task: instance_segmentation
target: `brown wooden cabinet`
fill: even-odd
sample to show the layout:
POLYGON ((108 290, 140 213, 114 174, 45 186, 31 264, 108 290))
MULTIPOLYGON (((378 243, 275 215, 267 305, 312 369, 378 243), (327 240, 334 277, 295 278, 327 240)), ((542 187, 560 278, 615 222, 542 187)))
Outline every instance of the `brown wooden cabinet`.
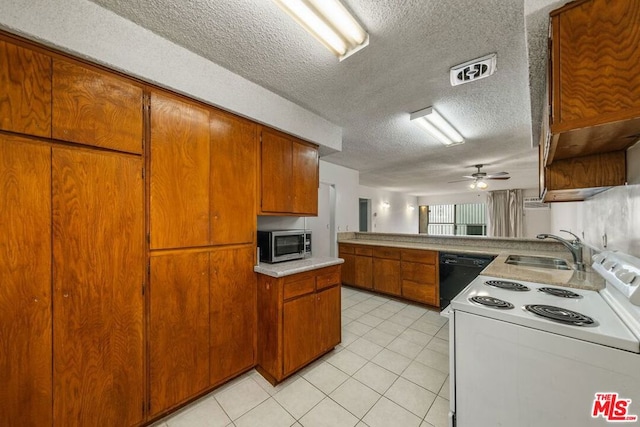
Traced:
POLYGON ((52 107, 52 137, 57 139, 138 154, 142 154, 143 128, 142 105, 143 90, 142 86, 122 77, 86 66, 59 59, 53 59, 52 107))
POLYGON ((174 96, 154 91, 151 95, 151 128, 150 249, 195 247, 212 245, 250 243, 254 241, 257 223, 255 214, 257 173, 257 125, 249 121, 218 110, 209 109, 174 96))
POLYGON ((279 278, 258 274, 258 352, 257 363, 259 372, 274 384, 281 381, 338 344, 341 338, 340 297, 340 266, 338 265, 279 278))
POLYGON ((0 130, 8 131, 44 137, 51 137, 51 58, 47 55, 26 48, 7 41, 0 40, 0 130))
POLYGON ((437 251, 428 250, 340 243, 339 248, 339 256, 345 260, 342 271, 348 271, 350 275, 343 275, 343 283, 434 306, 439 306, 439 292, 438 257, 437 251))
POLYGON ((395 248, 377 247, 372 248, 372 268, 373 289, 379 292, 395 295, 400 295, 402 291, 401 286, 401 276, 400 249, 395 248))
POLYGON ((209 354, 209 306, 210 284, 209 253, 204 252, 182 253, 152 256, 150 261, 149 308, 149 326, 150 416, 158 415, 198 394, 209 386, 209 371, 210 367, 209 354))
POLYGON ((256 274, 252 271, 255 264, 255 245, 249 245, 233 248, 215 248, 210 255, 211 268, 210 299, 210 385, 217 385, 254 366, 255 362, 257 317, 256 308, 257 301, 256 286, 256 274))
POLYGON ((626 184, 626 167, 625 150, 636 142, 640 133, 640 77, 636 71, 640 63, 640 4, 636 2, 612 2, 605 0, 583 0, 572 2, 550 13, 549 74, 549 123, 543 123, 540 159, 540 192, 545 202, 582 200, 610 187, 626 184))
POLYGON ((402 268, 402 296, 408 299, 437 307, 439 306, 439 275, 438 252, 427 250, 422 250, 402 249, 401 255, 402 259, 401 270, 402 268))
POLYGON ((316 216, 318 211, 319 163, 317 146, 307 143, 285 134, 262 126, 261 131, 261 184, 260 213, 267 215, 295 215, 316 216))
POLYGON ((256 227, 256 192, 258 160, 258 147, 257 124, 221 111, 210 111, 211 163, 210 192, 210 202, 211 244, 254 243, 256 227))
POLYGON ((51 332, 52 324, 51 301, 51 198, 51 147, 44 143, 38 143, 16 136, 0 135, 0 219, 0 302, 0 377, 2 381, 0 388, 0 426, 44 426, 52 424, 52 376, 51 363, 52 345, 51 332))
POLYGON ((144 386, 145 382, 143 349, 144 215, 142 161, 141 157, 94 150, 54 147, 52 155, 53 281, 53 409, 54 424, 67 426, 102 425, 136 425, 143 421, 144 386))
POLYGON ((210 157, 209 112, 204 108, 170 95, 155 91, 151 93, 150 190, 150 249, 207 246, 210 242, 210 201, 209 197, 210 157))

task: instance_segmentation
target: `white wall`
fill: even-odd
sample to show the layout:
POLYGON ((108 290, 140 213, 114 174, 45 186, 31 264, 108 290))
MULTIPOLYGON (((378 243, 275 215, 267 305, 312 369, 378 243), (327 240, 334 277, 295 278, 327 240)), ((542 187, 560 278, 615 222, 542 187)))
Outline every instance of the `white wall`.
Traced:
POLYGON ((184 94, 335 150, 342 150, 342 132, 341 128, 281 97, 121 17, 86 0, 1 0, 0 5, 0 28, 125 73, 184 94))
MULTIPOLYGON (((416 196, 412 196, 401 193, 388 191, 364 186, 359 186, 359 198, 371 199, 371 205, 372 219, 371 217, 372 232, 391 233, 418 233, 418 200, 416 196), (387 207, 383 205, 386 201, 390 205, 387 207)), ((358 208, 357 203, 356 199, 356 208, 358 208)))

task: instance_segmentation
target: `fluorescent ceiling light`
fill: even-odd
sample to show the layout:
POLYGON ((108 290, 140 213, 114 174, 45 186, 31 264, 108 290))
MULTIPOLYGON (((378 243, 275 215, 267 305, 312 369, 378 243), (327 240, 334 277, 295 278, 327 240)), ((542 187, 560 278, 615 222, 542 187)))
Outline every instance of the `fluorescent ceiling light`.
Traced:
POLYGON ((428 132, 443 144, 449 146, 461 144, 465 142, 463 137, 439 114, 431 106, 422 110, 414 112, 410 115, 410 119, 416 124, 428 132))
POLYGON ((356 20, 338 0, 273 0, 277 4, 298 22, 301 26, 315 37, 331 51, 342 60, 368 45, 369 41, 369 36, 356 20))

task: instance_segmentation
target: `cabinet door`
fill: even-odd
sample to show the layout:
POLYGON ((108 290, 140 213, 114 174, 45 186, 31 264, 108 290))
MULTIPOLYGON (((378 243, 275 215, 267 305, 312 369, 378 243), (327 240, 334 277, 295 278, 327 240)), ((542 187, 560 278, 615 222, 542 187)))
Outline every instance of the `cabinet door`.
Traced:
POLYGON ((395 295, 401 295, 401 274, 400 261, 396 260, 373 258, 373 288, 378 291, 395 295))
POLYGON ((355 285, 355 275, 356 269, 355 260, 356 256, 352 254, 339 253, 339 257, 345 260, 342 266, 342 283, 350 285, 355 285))
POLYGON ((99 71, 62 60, 57 59, 53 60, 52 109, 52 138, 132 153, 142 153, 143 128, 142 111, 142 88, 125 79, 103 71, 99 71))
POLYGON ((0 41, 0 130, 8 131, 46 137, 51 137, 51 58, 47 56, 13 44, 5 41, 0 41))
POLYGON ((216 249, 211 254, 211 269, 210 320, 210 385, 217 384, 253 366, 255 361, 255 345, 257 322, 256 276, 253 270, 255 253, 255 247, 252 245, 234 249, 216 249))
POLYGON ((292 141, 292 169, 293 213, 317 216, 318 212, 318 190, 319 186, 318 165, 318 152, 317 148, 297 141, 292 141))
POLYGON ((211 172, 210 187, 211 243, 215 245, 235 243, 250 243, 254 241, 256 226, 256 195, 257 165, 257 126, 252 122, 218 111, 212 111, 210 119, 211 139, 211 172))
POLYGON ((316 294, 314 293, 284 303, 283 324, 283 364, 285 376, 294 371, 308 362, 318 355, 318 341, 316 321, 316 294))
POLYGON ((317 322, 319 353, 327 351, 339 344, 341 340, 341 298, 340 293, 341 289, 339 285, 317 293, 317 322))
POLYGON ((635 117, 640 113, 640 75, 637 71, 640 55, 640 4, 636 1, 619 1, 593 0, 570 5, 552 18, 553 40, 553 93, 559 103, 554 103, 554 116, 561 125, 570 122, 579 123, 583 128, 587 121, 595 124, 635 117))
POLYGON ((291 194, 293 185, 292 180, 293 176, 292 171, 292 141, 289 139, 263 128, 261 142, 261 211, 265 212, 282 213, 290 213, 293 207, 291 194))
POLYGON ((151 402, 150 415, 154 416, 180 403, 202 391, 209 385, 209 253, 188 253, 151 257, 149 333, 150 389, 151 402))
POLYGON ((52 417, 51 348, 51 206, 50 202, 51 150, 47 145, 33 143, 19 137, 0 135, 0 285, 0 369, 0 426, 32 426, 51 425, 52 417))
POLYGON ((52 167, 53 251, 53 336, 54 424, 61 426, 90 425, 112 425, 127 426, 141 423, 145 377, 143 367, 143 300, 142 291, 144 264, 144 209, 141 157, 81 149, 53 148, 52 167))
POLYGON ((193 104, 186 103, 171 96, 154 92, 151 96, 151 130, 150 223, 150 249, 190 247, 208 245, 210 241, 209 196, 210 160, 209 129, 209 115, 208 111, 193 104))
POLYGON ((372 258, 365 256, 361 256, 355 255, 355 276, 354 285, 360 287, 369 289, 373 289, 372 268, 372 258))

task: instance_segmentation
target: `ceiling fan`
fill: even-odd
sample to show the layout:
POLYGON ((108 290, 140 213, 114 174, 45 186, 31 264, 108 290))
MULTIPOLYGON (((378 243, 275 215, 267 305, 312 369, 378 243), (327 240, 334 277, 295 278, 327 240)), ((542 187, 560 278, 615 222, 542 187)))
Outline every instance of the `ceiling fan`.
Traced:
POLYGON ((474 181, 468 186, 472 189, 476 189, 485 190, 488 186, 485 180, 505 180, 510 179, 509 172, 498 172, 490 174, 481 171, 481 168, 485 165, 481 164, 477 164, 473 167, 477 168, 477 172, 467 176, 463 176, 464 180, 451 181, 448 183, 452 183, 461 182, 470 179, 474 181))

